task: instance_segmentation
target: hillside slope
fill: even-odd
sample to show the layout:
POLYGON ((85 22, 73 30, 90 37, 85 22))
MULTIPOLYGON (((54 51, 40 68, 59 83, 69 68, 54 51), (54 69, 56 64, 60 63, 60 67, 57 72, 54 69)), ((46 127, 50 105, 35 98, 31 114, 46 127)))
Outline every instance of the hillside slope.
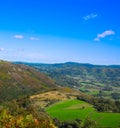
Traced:
POLYGON ((10 100, 17 97, 22 96, 24 96, 38 93, 50 90, 54 88, 56 88, 56 86, 53 80, 47 77, 43 74, 39 72, 33 68, 23 65, 18 64, 20 65, 13 64, 9 62, 4 61, 0 61, 0 101, 3 101, 10 100))

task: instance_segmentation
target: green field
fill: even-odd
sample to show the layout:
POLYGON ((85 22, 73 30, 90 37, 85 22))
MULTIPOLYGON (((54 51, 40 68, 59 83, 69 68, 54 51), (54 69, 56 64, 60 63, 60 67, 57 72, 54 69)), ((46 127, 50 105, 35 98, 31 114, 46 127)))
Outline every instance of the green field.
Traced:
POLYGON ((65 100, 67 101, 62 101, 55 104, 47 108, 46 107, 46 111, 51 117, 56 118, 57 118, 62 121, 69 120, 73 120, 77 118, 82 119, 84 121, 85 118, 89 116, 89 117, 98 121, 99 121, 99 122, 102 126, 107 127, 109 126, 111 128, 118 128, 118 127, 120 124, 120 114, 118 113, 102 113, 95 111, 96 110, 92 107, 93 106, 83 101, 77 100, 65 100))

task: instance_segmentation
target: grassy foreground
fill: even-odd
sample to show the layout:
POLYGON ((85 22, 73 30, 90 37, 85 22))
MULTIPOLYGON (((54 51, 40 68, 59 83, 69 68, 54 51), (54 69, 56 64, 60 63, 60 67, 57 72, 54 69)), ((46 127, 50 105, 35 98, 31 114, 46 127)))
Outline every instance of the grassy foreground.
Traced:
POLYGON ((96 111, 93 107, 93 106, 83 101, 77 100, 64 100, 66 101, 62 101, 55 104, 47 108, 46 107, 46 112, 51 116, 54 118, 57 118, 62 121, 69 120, 73 120, 77 118, 82 119, 84 121, 85 118, 89 116, 89 117, 98 121, 99 121, 99 122, 103 127, 118 128, 120 124, 120 114, 118 113, 101 113, 96 111))

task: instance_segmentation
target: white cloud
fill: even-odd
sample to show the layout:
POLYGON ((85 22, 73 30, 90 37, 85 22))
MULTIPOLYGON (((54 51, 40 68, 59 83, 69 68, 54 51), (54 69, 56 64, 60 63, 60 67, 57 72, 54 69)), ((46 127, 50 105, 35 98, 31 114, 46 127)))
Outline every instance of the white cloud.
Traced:
POLYGON ((0 51, 4 51, 5 49, 4 48, 0 48, 0 51))
POLYGON ((114 35, 115 33, 115 32, 111 30, 107 30, 102 33, 97 35, 97 37, 93 40, 98 41, 102 38, 105 38, 107 36, 114 35))
POLYGON ((114 35, 115 33, 115 32, 111 30, 106 30, 108 31, 104 31, 102 34, 98 34, 98 38, 103 38, 110 35, 114 35))
POLYGON ((83 17, 84 20, 87 20, 96 18, 98 15, 99 14, 96 14, 92 13, 88 15, 83 17))
POLYGON ((34 37, 30 37, 30 40, 39 40, 39 38, 34 37))
POLYGON ((25 37, 22 35, 14 35, 14 38, 19 39, 23 39, 25 37))
POLYGON ((93 40, 95 41, 99 41, 101 40, 97 37, 93 40))

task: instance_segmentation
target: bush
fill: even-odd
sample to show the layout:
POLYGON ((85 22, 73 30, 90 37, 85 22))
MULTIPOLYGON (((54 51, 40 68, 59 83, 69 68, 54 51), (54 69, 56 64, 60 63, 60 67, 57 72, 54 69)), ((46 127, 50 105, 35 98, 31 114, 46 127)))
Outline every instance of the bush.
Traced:
POLYGON ((51 121, 49 121, 48 119, 44 120, 46 119, 41 119, 41 120, 36 118, 31 114, 25 116, 21 115, 19 116, 15 116, 11 115, 9 111, 5 109, 1 111, 0 114, 0 128, 54 128, 54 126, 51 121))

